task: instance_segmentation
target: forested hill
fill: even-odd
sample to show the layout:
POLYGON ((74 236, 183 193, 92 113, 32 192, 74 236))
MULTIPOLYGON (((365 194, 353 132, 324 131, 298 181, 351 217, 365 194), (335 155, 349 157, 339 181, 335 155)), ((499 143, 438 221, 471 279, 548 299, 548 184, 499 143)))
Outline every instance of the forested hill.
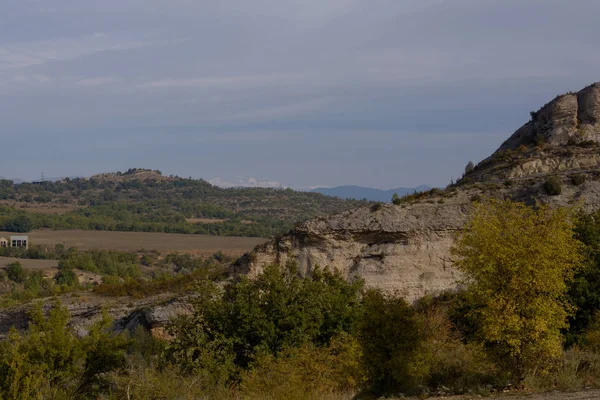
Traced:
POLYGON ((0 180, 0 230, 23 231, 40 228, 165 232, 269 237, 289 230, 295 223, 317 216, 340 212, 365 203, 361 201, 343 200, 316 193, 299 192, 288 189, 242 188, 222 189, 200 179, 163 176, 160 172, 142 169, 131 169, 125 172, 96 175, 90 178, 66 179, 56 182, 15 183, 9 180, 0 180))

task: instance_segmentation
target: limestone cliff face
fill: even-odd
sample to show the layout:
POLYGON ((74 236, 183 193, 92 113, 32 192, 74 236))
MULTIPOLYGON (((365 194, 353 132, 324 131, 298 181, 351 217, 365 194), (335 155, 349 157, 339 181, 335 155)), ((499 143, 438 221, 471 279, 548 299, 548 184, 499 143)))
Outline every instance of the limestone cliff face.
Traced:
POLYGON ((483 161, 456 185, 444 191, 436 191, 401 205, 390 204, 361 208, 329 217, 308 221, 277 240, 258 247, 242 259, 234 269, 236 273, 258 274, 266 264, 296 261, 302 274, 310 274, 316 266, 338 268, 349 280, 359 276, 370 286, 398 292, 410 301, 448 289, 457 288, 461 276, 452 265, 449 251, 455 234, 462 228, 472 208, 472 200, 480 196, 491 196, 563 206, 576 203, 588 210, 600 207, 600 152, 597 144, 600 140, 600 84, 596 83, 578 92, 559 96, 532 115, 532 120, 518 130, 489 158, 483 161), (544 192, 543 184, 549 175, 557 176, 563 183, 563 192, 557 196, 550 196, 544 192), (586 182, 573 183, 573 175, 581 175, 586 182))
POLYGON ((449 250, 453 242, 453 236, 464 224, 471 206, 465 193, 459 193, 443 202, 422 203, 404 207, 389 204, 373 207, 364 207, 329 218, 323 218, 309 221, 278 240, 259 247, 246 257, 237 271, 255 275, 267 264, 296 261, 302 274, 310 274, 316 266, 336 268, 349 279, 360 277, 364 279, 367 286, 379 287, 389 291, 396 291, 409 300, 414 300, 424 295, 455 287, 460 276, 452 266, 449 256, 449 250))

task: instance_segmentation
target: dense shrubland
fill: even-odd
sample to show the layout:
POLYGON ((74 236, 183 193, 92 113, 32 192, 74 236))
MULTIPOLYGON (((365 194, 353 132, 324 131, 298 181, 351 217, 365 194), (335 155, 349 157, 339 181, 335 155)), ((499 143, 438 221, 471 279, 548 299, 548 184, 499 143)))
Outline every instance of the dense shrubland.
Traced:
MULTIPOLYGON (((90 338, 76 338, 66 327, 66 317, 57 304, 45 319, 40 308, 34 308, 34 322, 28 332, 13 332, 0 350, 1 389, 3 398, 30 393, 32 398, 125 398, 140 399, 169 398, 336 399, 383 394, 486 393, 507 389, 573 389, 600 385, 600 320, 597 284, 600 268, 600 213, 579 216, 568 210, 534 209, 508 202, 482 201, 464 233, 457 239, 453 254, 458 268, 462 270, 469 288, 422 299, 411 305, 397 295, 364 288, 361 281, 348 282, 338 273, 317 267, 311 277, 301 278, 294 265, 268 267, 255 279, 240 277, 223 285, 206 275, 197 275, 194 302, 195 312, 176 321, 168 330, 170 341, 158 341, 139 328, 127 337, 106 331, 106 324, 93 329, 90 338)), ((190 261, 174 256, 169 262, 185 264, 190 261)), ((23 279, 18 269, 12 269, 11 277, 23 279)), ((100 259, 96 253, 88 255, 93 260, 100 259)))
POLYGON ((232 259, 220 251, 208 257, 198 256, 182 253, 171 253, 164 255, 152 251, 128 252, 109 250, 79 250, 75 248, 65 249, 61 243, 55 246, 43 246, 33 245, 28 249, 0 248, 0 256, 16 257, 22 259, 39 259, 58 260, 58 270, 54 276, 45 276, 41 270, 25 270, 19 261, 7 264, 0 272, 0 293, 5 293, 0 298, 0 307, 12 305, 37 298, 55 296, 79 290, 91 290, 104 296, 129 296, 140 298, 165 292, 178 293, 193 289, 194 282, 199 279, 219 280, 225 276, 226 266, 232 259), (101 283, 80 282, 78 275, 82 270, 101 276, 101 283))

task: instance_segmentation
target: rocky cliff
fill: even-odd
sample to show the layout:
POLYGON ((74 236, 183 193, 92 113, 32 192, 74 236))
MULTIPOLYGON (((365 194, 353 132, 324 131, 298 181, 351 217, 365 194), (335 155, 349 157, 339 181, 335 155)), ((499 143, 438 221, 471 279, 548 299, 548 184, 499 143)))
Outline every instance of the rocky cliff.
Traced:
POLYGON ((492 155, 466 174, 457 184, 449 186, 446 190, 434 190, 405 198, 401 204, 368 206, 329 217, 308 221, 277 240, 258 247, 242 258, 234 268, 234 272, 255 275, 267 264, 296 261, 302 273, 309 274, 316 266, 336 268, 350 279, 361 277, 370 286, 398 292, 411 301, 420 297, 456 287, 461 276, 453 267, 449 252, 455 235, 467 220, 473 202, 485 196, 509 198, 530 203, 539 202, 563 206, 575 203, 588 210, 600 207, 600 153, 598 147, 600 136, 600 83, 596 83, 576 93, 568 93, 557 97, 532 115, 532 119, 519 129, 492 155), (550 195, 543 186, 551 175, 562 183, 561 193, 550 195))

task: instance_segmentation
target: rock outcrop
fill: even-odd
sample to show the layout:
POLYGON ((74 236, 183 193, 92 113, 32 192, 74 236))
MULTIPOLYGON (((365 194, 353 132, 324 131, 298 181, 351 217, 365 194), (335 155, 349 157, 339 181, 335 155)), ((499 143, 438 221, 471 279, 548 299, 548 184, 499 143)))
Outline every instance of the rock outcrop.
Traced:
POLYGON ((449 251, 455 233, 464 223, 471 207, 469 201, 461 194, 440 202, 417 204, 407 207, 385 204, 372 207, 364 207, 329 218, 316 219, 303 224, 278 240, 259 247, 244 258, 239 271, 254 275, 260 272, 264 265, 272 263, 284 264, 289 261, 296 261, 302 274, 308 275, 316 266, 336 268, 349 278, 362 277, 368 286, 380 287, 390 291, 397 291, 408 299, 415 299, 427 293, 434 293, 453 287, 459 277, 449 258, 449 251))
POLYGON ((459 284, 460 274, 453 268, 450 253, 454 235, 461 229, 468 217, 473 200, 487 196, 510 198, 531 203, 539 202, 562 206, 577 204, 588 210, 600 207, 600 153, 597 146, 600 141, 600 83, 596 83, 578 92, 559 96, 532 115, 532 120, 519 129, 491 156, 476 166, 475 170, 444 191, 434 190, 420 196, 415 196, 399 205, 387 204, 361 208, 329 217, 308 221, 277 240, 258 247, 242 258, 234 268, 235 273, 258 274, 266 264, 296 261, 302 273, 309 274, 316 266, 336 268, 349 279, 360 277, 370 286, 398 292, 411 301, 423 296, 454 288, 459 284), (551 175, 558 177, 564 184, 561 195, 549 196, 544 189, 544 181, 551 175))
MULTIPOLYGON (((141 300, 135 300, 119 298, 108 300, 104 298, 81 301, 64 297, 60 299, 61 303, 66 306, 71 315, 70 325, 78 336, 88 335, 89 327, 101 318, 103 307, 105 307, 109 315, 113 320, 113 329, 117 332, 128 330, 132 332, 139 326, 162 338, 165 338, 164 328, 177 317, 190 314, 194 307, 185 299, 164 299, 159 296, 141 300)), ((26 304, 0 310, 0 338, 4 337, 12 326, 20 331, 27 328, 30 320, 28 315, 31 305, 26 304)), ((48 309, 52 306, 52 302, 46 302, 43 308, 48 309)))
POLYGON ((558 96, 539 110, 531 113, 531 120, 520 128, 505 142, 500 147, 498 151, 515 150, 520 146, 543 141, 552 145, 562 145, 575 144, 590 141, 596 142, 600 141, 600 82, 591 85, 576 93, 569 93, 558 96))

